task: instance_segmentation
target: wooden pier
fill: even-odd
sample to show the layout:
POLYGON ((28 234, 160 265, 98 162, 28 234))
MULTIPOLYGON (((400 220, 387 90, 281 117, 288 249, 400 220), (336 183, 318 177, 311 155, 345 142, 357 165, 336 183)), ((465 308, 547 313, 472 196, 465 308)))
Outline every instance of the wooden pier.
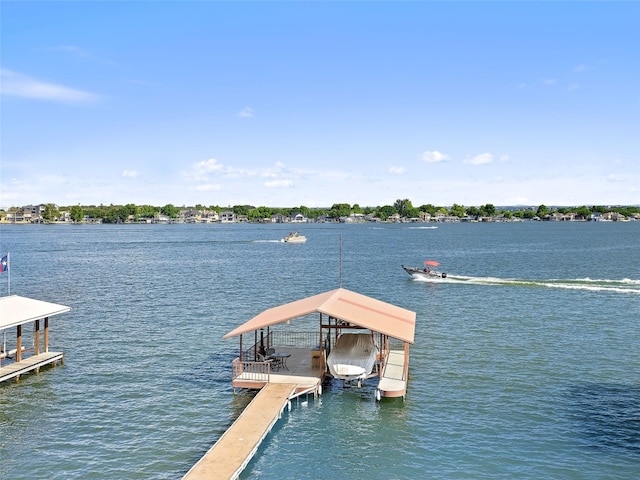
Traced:
POLYGON ((34 371, 38 372, 41 367, 48 365, 55 365, 58 361, 63 364, 64 358, 63 352, 47 352, 31 356, 23 360, 0 367, 0 383, 12 379, 19 379, 20 375, 22 375, 34 371))
POLYGON ((184 480, 225 479, 236 479, 252 458, 263 440, 280 417, 283 410, 288 404, 290 396, 294 394, 297 384, 282 384, 270 383, 263 387, 238 418, 213 446, 184 476, 184 480))
POLYGON ((70 311, 71 307, 14 295, 0 297, 0 330, 3 336, 0 348, 0 383, 10 379, 19 380, 20 376, 32 371, 38 372, 41 367, 63 361, 63 352, 49 352, 49 317, 70 311), (23 326, 33 322, 33 330, 30 336, 34 346, 26 349, 23 344, 23 326), (14 328, 16 332, 12 347, 7 347, 6 336, 6 331, 14 328), (43 325, 43 332, 41 328, 41 321, 43 325))

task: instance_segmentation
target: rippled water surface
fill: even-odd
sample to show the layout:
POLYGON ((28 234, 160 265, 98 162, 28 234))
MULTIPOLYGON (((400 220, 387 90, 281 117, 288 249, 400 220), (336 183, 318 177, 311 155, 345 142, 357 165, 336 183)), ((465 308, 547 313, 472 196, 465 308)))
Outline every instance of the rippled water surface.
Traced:
MULTIPOLYGON (((244 225, 0 226, 0 252, 11 251, 11 293, 69 305, 73 311, 51 319, 51 349, 65 351, 65 364, 0 386, 0 478, 180 479, 228 427, 252 397, 247 393, 232 394, 230 362, 237 353, 237 340, 223 340, 221 336, 264 309, 341 286, 417 312, 416 344, 412 347, 409 391, 405 400, 374 401, 374 384, 344 390, 338 382, 328 387, 321 399, 300 398, 276 425, 241 478, 319 478, 391 479, 516 478, 637 479, 640 461, 640 223, 536 223, 515 224, 442 224, 430 229, 415 224, 301 225, 297 229, 309 238, 305 245, 289 245, 279 241, 291 228, 285 225, 244 225), (440 260, 447 281, 411 280, 399 265, 420 264, 426 258, 440 260)), ((7 293, 7 274, 0 274, 0 292, 7 293)))

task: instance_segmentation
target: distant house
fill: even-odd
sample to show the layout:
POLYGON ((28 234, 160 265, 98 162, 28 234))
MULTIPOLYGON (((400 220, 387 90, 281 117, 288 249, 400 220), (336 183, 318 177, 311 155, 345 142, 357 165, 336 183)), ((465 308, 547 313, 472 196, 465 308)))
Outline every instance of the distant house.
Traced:
POLYGON ((271 222, 274 223, 288 223, 290 218, 282 214, 275 214, 271 216, 271 222))
POLYGON ((236 221, 236 216, 234 212, 232 211, 224 211, 220 213, 220 222, 223 223, 232 223, 236 221))
POLYGON ((628 221, 627 217, 617 212, 607 212, 602 214, 600 220, 608 221, 621 222, 628 221))
POLYGON ((203 222, 208 223, 218 222, 219 221, 219 217, 218 212, 214 210, 210 211, 206 210, 208 211, 203 212, 201 219, 203 222))
POLYGON ((298 214, 293 215, 290 217, 290 221, 293 223, 305 223, 307 222, 307 218, 301 213, 296 213, 298 214))
POLYGON ((190 209, 183 212, 183 216, 185 223, 199 223, 200 221, 200 212, 196 210, 192 209, 190 209))

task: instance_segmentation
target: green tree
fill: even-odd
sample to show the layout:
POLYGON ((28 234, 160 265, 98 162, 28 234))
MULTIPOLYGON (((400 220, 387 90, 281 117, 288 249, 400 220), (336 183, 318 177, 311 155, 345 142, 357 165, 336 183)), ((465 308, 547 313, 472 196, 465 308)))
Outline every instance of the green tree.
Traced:
POLYGON ((394 207, 399 215, 402 217, 407 217, 408 215, 408 211, 414 208, 411 201, 408 199, 397 199, 394 203, 394 207))
POLYGON ((235 205, 232 210, 236 216, 243 215, 248 215, 249 209, 252 208, 246 205, 235 205))
POLYGON ((303 215, 307 218, 309 218, 311 213, 310 209, 308 207, 304 206, 301 205, 297 210, 297 212, 301 213, 303 215))
POLYGON ((331 217, 335 218, 348 217, 351 213, 351 209, 350 204, 346 203, 338 203, 331 206, 330 213, 331 217))
POLYGON ((481 207, 480 208, 480 209, 483 215, 489 217, 494 215, 496 211, 495 206, 492 204, 488 203, 481 207))
POLYGON ((589 208, 585 206, 580 206, 576 211, 576 213, 586 219, 590 218, 591 212, 589 208))
POLYGON ((75 205, 70 208, 70 217, 73 222, 77 223, 81 222, 84 218, 84 212, 83 208, 79 205, 75 205))
POLYGON ((464 217, 466 213, 465 208, 463 205, 459 205, 454 203, 449 211, 449 215, 454 216, 459 218, 464 217))
POLYGON ((419 218, 420 216, 420 211, 417 207, 412 207, 405 210, 405 217, 408 218, 419 218))
POLYGON ((541 218, 549 214, 549 211, 546 205, 542 204, 540 205, 539 205, 536 212, 536 216, 540 217, 541 218))
POLYGON ((171 204, 166 205, 160 209, 160 212, 170 218, 176 218, 178 217, 180 213, 180 209, 171 204))
POLYGON ((262 206, 249 210, 248 217, 251 221, 258 222, 256 221, 261 221, 266 218, 270 218, 273 213, 272 209, 265 206, 262 206))
POLYGON ((45 205, 42 215, 42 218, 47 222, 53 222, 58 217, 59 213, 58 209, 55 204, 51 203, 49 203, 45 205))
POLYGON ((146 218, 153 218, 158 213, 159 209, 150 205, 142 205, 137 208, 137 213, 139 217, 146 218))
POLYGON ((433 215, 436 213, 437 209, 433 204, 424 204, 426 205, 421 205, 419 208, 420 211, 433 215))
POLYGON ((386 206, 379 207, 379 208, 375 210, 375 216, 380 219, 384 221, 385 221, 391 216, 397 213, 398 213, 395 207, 390 205, 386 205, 386 206))
POLYGON ((466 214, 471 217, 476 218, 477 218, 482 215, 481 214, 480 209, 474 206, 473 206, 466 208, 466 214))

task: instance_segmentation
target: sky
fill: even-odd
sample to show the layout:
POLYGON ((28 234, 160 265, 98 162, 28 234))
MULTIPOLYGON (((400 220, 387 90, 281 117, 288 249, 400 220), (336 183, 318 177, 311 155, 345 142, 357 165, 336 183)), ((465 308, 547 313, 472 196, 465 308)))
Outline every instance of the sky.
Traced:
POLYGON ((409 199, 414 206, 546 205, 640 205, 640 2, 454 2, 374 2, 54 1, 0 1, 0 208, 53 202, 59 206, 129 204, 204 206, 330 207, 337 202, 364 207, 391 205, 398 199, 409 199))

